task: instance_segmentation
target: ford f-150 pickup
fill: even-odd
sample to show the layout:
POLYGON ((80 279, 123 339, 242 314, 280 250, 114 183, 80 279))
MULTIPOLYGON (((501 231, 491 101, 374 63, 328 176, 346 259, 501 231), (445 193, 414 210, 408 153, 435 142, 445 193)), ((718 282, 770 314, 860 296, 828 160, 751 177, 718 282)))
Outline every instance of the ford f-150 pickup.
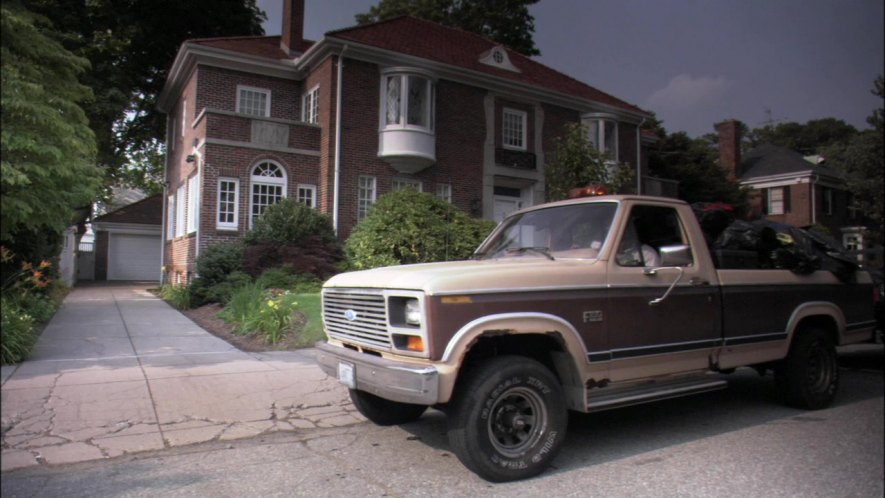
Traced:
POLYGON ((603 196, 544 204, 516 212, 499 224, 468 261, 397 266, 339 274, 324 283, 323 314, 328 341, 318 343, 317 361, 326 372, 348 387, 354 405, 367 419, 384 426, 417 420, 429 406, 443 410, 447 416, 451 449, 468 468, 489 481, 505 481, 528 477, 543 472, 566 438, 567 410, 593 412, 727 387, 723 374, 748 365, 763 374, 771 371, 786 403, 811 410, 828 406, 835 398, 839 377, 836 346, 872 340, 875 330, 872 281, 860 267, 844 272, 817 270, 798 272, 772 265, 734 264, 727 261, 752 262, 765 255, 736 251, 716 255, 690 206, 679 200, 639 196, 603 196))

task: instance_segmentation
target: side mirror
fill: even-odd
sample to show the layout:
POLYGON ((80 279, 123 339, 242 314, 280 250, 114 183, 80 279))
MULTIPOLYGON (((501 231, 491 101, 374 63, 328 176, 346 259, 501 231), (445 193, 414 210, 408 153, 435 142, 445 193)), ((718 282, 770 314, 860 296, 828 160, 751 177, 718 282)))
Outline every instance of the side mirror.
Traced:
POLYGON ((661 266, 667 267, 678 266, 686 266, 692 264, 693 260, 690 246, 683 244, 676 245, 662 246, 659 248, 659 252, 661 259, 661 266))

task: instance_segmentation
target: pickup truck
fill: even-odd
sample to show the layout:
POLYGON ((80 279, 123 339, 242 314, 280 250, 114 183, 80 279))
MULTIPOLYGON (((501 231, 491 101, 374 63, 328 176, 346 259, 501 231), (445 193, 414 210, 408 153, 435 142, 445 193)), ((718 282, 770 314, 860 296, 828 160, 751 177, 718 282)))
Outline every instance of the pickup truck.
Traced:
POLYGON ((417 420, 429 406, 446 412, 450 447, 466 467, 489 481, 508 481, 537 475, 549 465, 566 437, 567 411, 592 412, 726 388, 725 374, 749 365, 763 374, 770 371, 787 404, 806 409, 821 409, 833 402, 840 378, 835 347, 874 339, 873 284, 867 272, 854 267, 848 275, 821 270, 799 273, 785 269, 724 268, 717 261, 691 207, 683 201, 645 196, 602 196, 543 204, 513 213, 498 225, 468 261, 396 266, 338 274, 323 285, 323 314, 327 340, 317 344, 317 360, 322 369, 348 387, 355 407, 369 420, 385 426, 417 420))

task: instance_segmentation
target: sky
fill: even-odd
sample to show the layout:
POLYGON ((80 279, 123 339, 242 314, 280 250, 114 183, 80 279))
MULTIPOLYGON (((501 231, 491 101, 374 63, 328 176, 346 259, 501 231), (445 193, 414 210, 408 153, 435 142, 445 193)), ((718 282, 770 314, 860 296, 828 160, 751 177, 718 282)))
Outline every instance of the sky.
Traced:
MULTIPOLYGON (((877 75, 885 73, 885 3, 881 0, 543 0, 528 8, 535 19, 534 45, 542 52, 535 60, 632 104, 655 113, 668 133, 683 131, 694 137, 714 132, 714 123, 736 118, 751 128, 791 121, 800 123, 831 116, 861 129, 869 128, 865 118, 884 103, 871 93, 877 75)), ((368 11, 379 0, 305 0, 305 39, 320 40, 325 32, 355 25, 354 15, 368 11)), ((280 34, 282 0, 258 0, 257 5, 267 13, 266 35, 280 34)))

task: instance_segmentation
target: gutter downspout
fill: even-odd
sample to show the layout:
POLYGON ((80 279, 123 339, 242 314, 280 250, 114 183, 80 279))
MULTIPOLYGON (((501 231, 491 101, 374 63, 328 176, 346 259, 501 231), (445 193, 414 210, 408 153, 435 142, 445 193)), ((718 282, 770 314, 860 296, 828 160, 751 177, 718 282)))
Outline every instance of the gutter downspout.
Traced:
POLYGON ((637 141, 637 151, 636 180, 637 181, 636 190, 637 195, 641 195, 641 180, 642 182, 641 173, 641 127, 647 119, 644 116, 637 127, 636 137, 637 141))
MULTIPOLYGON (((166 284, 165 280, 166 274, 163 270, 166 266, 165 257, 168 229, 167 225, 168 221, 168 213, 167 213, 169 190, 168 172, 169 158, 171 156, 167 153, 165 157, 164 166, 163 199, 162 205, 161 238, 161 258, 160 281, 161 285, 166 284)), ((169 117, 167 114, 167 136, 165 145, 169 145, 168 130, 170 129, 169 122, 169 117)))
MULTIPOLYGON (((197 146, 193 146, 192 153, 197 157, 196 164, 196 173, 198 182, 197 189, 197 198, 195 220, 196 229, 195 244, 195 262, 200 254, 200 237, 201 233, 200 226, 200 211, 202 207, 202 192, 203 194, 202 182, 203 178, 201 176, 203 168, 203 157, 197 146)), ((195 270, 195 276, 197 273, 195 270)))
POLYGON ((348 45, 344 45, 338 57, 336 99, 336 120, 335 143, 334 172, 333 197, 333 228, 336 235, 338 235, 339 223, 339 201, 340 179, 341 145, 342 126, 341 125, 341 114, 343 71, 343 67, 344 53, 347 51, 348 45))

